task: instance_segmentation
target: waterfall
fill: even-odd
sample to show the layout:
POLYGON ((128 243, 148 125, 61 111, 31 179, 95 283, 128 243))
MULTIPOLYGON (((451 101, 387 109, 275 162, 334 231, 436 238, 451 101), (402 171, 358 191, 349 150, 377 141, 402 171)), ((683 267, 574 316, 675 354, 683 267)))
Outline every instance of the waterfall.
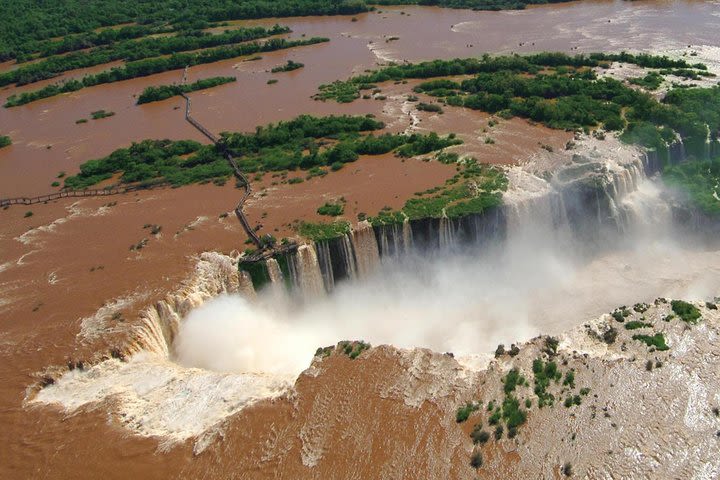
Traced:
POLYGON ((394 224, 388 225, 384 225, 377 227, 377 242, 381 259, 382 258, 389 258, 394 256, 398 256, 406 251, 404 239, 406 235, 405 232, 406 228, 410 228, 407 221, 402 225, 394 224))
POLYGON ((403 222, 402 229, 402 241, 404 253, 407 254, 411 251, 414 245, 414 241, 413 237, 412 230, 409 219, 405 218, 403 222))
POLYGON ((352 233, 341 236, 340 247, 344 278, 347 279, 353 279, 357 277, 357 272, 356 255, 353 247, 352 233))
POLYGON ((351 238, 355 255, 358 277, 363 278, 367 277, 377 268, 380 258, 379 250, 375 234, 370 223, 366 221, 361 221, 351 233, 351 238))
POLYGON ((290 262, 290 268, 294 276, 294 284, 297 285, 305 296, 319 296, 325 293, 323 278, 320 268, 316 251, 313 245, 304 244, 299 246, 296 255, 293 256, 290 262))
MULTIPOLYGON (((502 206, 479 213, 452 219, 447 217, 418 219, 373 227, 367 221, 361 222, 347 235, 301 248, 294 256, 304 260, 288 263, 296 284, 310 282, 316 292, 323 290, 329 293, 341 280, 367 277, 383 259, 391 259, 412 253, 427 254, 455 249, 459 246, 478 246, 493 241, 506 241, 511 238, 545 239, 556 242, 578 242, 591 248, 602 245, 639 226, 648 218, 657 219, 669 213, 666 209, 655 210, 659 191, 647 181, 647 176, 656 172, 661 168, 659 155, 654 151, 645 151, 621 144, 617 139, 608 139, 602 142, 591 139, 583 150, 575 150, 570 161, 554 169, 550 177, 533 174, 528 167, 510 167, 507 172, 510 188, 504 193, 502 206), (314 275, 310 281, 305 278, 305 270, 314 275)), ((678 141, 671 147, 682 153, 684 146, 678 141)))
POLYGON ((283 275, 276 259, 272 258, 268 258, 266 261, 267 268, 270 279, 273 284, 281 284, 283 281, 283 275))
POLYGON ((454 229, 453 221, 445 216, 443 211, 443 215, 440 219, 439 228, 439 247, 441 251, 446 251, 452 248, 455 243, 456 233, 454 229))
POLYGON ((334 288, 335 280, 332 265, 332 258, 328 241, 320 241, 315 244, 317 252, 317 258, 325 291, 330 293, 334 288))
POLYGON ((252 282, 247 273, 238 272, 237 263, 238 259, 214 252, 206 252, 201 255, 191 278, 184 282, 182 287, 140 313, 140 323, 132 328, 132 341, 123 353, 128 355, 141 351, 150 352, 165 358, 171 355, 171 347, 179 328, 180 320, 191 310, 222 293, 238 292, 250 298, 254 296, 252 282))
POLYGON ((285 280, 282 271, 278 262, 275 258, 268 258, 266 261, 266 266, 270 280, 270 287, 274 295, 284 295, 286 291, 285 284, 285 280))

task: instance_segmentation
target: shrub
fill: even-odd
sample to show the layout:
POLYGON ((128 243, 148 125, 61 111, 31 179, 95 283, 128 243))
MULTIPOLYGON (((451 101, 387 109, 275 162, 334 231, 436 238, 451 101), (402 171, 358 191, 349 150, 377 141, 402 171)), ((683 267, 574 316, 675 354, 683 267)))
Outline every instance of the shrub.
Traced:
POLYGON ((24 215, 25 218, 28 218, 33 216, 34 215, 32 211, 27 211, 24 215))
POLYGON ((680 318, 687 323, 693 324, 697 323, 701 316, 699 309, 690 303, 680 300, 671 300, 671 306, 674 313, 680 318))
POLYGON ((490 434, 486 431, 481 429, 482 425, 478 424, 473 430, 471 434, 472 439, 474 444, 483 444, 487 442, 490 438, 490 434))
POLYGON ((477 469, 481 467, 483 463, 483 459, 482 454, 481 452, 476 450, 477 451, 474 451, 471 457, 470 464, 473 468, 477 469))
POLYGON ((640 341, 644 343, 649 347, 653 347, 659 351, 665 351, 669 349, 665 341, 664 335, 662 333, 658 333, 653 336, 643 335, 633 335, 632 339, 640 341))
POLYGON ((502 425, 497 425, 494 431, 494 437, 496 440, 500 440, 502 438, 504 431, 504 429, 502 425))
POLYGON ((611 327, 605 331, 602 336, 604 342, 609 345, 614 343, 617 337, 618 333, 617 329, 613 327, 611 327))
POLYGON ((98 110, 98 111, 91 112, 91 116, 93 120, 95 120, 110 117, 115 115, 115 112, 102 110, 98 110))
POLYGON ((344 210, 344 205, 340 204, 325 203, 325 204, 317 209, 317 213, 321 215, 332 216, 338 216, 343 214, 344 210))
POLYGON ((459 407, 456 413, 456 422, 461 423, 465 422, 473 412, 479 410, 479 405, 473 402, 469 402, 463 406, 459 407))
POLYGON ((304 64, 297 62, 292 61, 294 60, 288 60, 287 63, 281 66, 275 67, 271 69, 271 73, 287 72, 299 69, 304 67, 304 64))
POLYGON ((652 327, 652 324, 640 321, 631 321, 625 324, 625 328, 628 330, 632 330, 641 328, 652 327))
POLYGON ((421 102, 417 104, 417 109, 421 111, 431 112, 436 113, 443 113, 443 109, 438 105, 433 103, 434 104, 423 103, 425 102, 421 102))

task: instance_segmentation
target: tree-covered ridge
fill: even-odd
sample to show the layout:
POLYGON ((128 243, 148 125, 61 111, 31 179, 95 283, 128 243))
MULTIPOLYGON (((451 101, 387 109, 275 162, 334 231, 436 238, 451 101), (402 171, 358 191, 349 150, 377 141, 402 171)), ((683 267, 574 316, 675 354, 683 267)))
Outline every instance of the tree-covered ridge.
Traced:
POLYGON ((54 1, 26 0, 0 0, 0 60, 6 60, 38 51, 50 43, 41 41, 80 33, 78 40, 97 44, 94 40, 93 31, 100 28, 135 23, 144 26, 158 26, 178 31, 206 28, 211 23, 243 19, 320 15, 354 14, 366 11, 370 8, 363 0, 197 0, 190 2, 183 0, 160 0, 156 1, 134 0, 58 0, 54 1))
POLYGON ((64 93, 76 91, 86 87, 125 80, 183 68, 247 55, 321 43, 329 41, 329 39, 314 37, 309 39, 290 40, 274 38, 261 43, 254 42, 203 50, 199 52, 175 54, 168 57, 152 58, 129 63, 120 67, 115 67, 101 73, 88 75, 79 80, 70 80, 62 83, 49 85, 39 90, 24 92, 19 95, 11 95, 5 103, 4 107, 15 107, 64 93))
POLYGON ((304 115, 291 121, 260 127, 253 133, 223 133, 220 146, 206 146, 190 141, 148 140, 115 151, 107 157, 86 162, 80 166, 80 174, 66 178, 65 186, 72 189, 84 189, 108 179, 117 174, 121 183, 137 183, 146 184, 165 183, 176 186, 199 182, 224 183, 233 172, 222 152, 227 147, 236 157, 239 168, 246 173, 295 170, 300 169, 326 173, 325 166, 337 170, 345 164, 357 160, 360 155, 375 155, 394 151, 399 156, 423 155, 461 142, 452 136, 440 137, 435 134, 421 135, 384 134, 375 136, 371 132, 384 128, 384 124, 370 117, 346 116, 315 117, 304 115))
POLYGON ((122 60, 128 62, 193 50, 198 50, 260 39, 290 32, 288 27, 276 25, 268 29, 261 27, 242 28, 218 34, 214 34, 198 31, 176 36, 156 37, 137 40, 126 40, 106 46, 95 48, 88 51, 76 52, 60 56, 56 56, 0 74, 0 87, 11 84, 24 85, 54 77, 66 71, 109 63, 113 61, 122 60))
POLYGON ((138 96, 137 104, 143 104, 167 99, 184 93, 188 93, 213 87, 237 81, 235 77, 213 77, 199 80, 190 84, 176 85, 171 85, 151 86, 144 89, 142 93, 138 96))

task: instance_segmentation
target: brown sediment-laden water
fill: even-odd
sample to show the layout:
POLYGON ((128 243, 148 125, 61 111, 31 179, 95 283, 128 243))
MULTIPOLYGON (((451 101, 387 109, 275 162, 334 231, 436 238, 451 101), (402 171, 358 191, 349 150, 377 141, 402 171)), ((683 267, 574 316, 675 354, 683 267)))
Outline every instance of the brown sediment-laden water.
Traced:
MULTIPOLYGON (((259 125, 294 117, 303 113, 376 113, 382 108, 379 102, 356 102, 350 105, 316 102, 311 99, 318 85, 359 73, 380 63, 475 56, 484 53, 521 53, 550 50, 581 52, 617 50, 662 51, 691 51, 714 45, 720 24, 716 3, 697 1, 653 2, 590 1, 531 8, 522 11, 482 12, 421 7, 384 8, 379 12, 358 15, 354 23, 350 17, 267 19, 250 23, 269 25, 279 22, 293 28, 291 38, 325 36, 331 39, 330 43, 262 54, 263 60, 247 62, 240 58, 190 68, 189 80, 222 75, 237 75, 238 82, 193 95, 195 116, 213 131, 248 131, 259 125), (306 68, 283 74, 271 74, 269 70, 289 59, 304 63, 306 68), (278 84, 267 85, 269 78, 278 78, 278 84)), ((132 80, 94 87, 16 108, 0 110, 0 123, 4 134, 12 134, 14 145, 0 152, 0 191, 9 196, 44 193, 59 171, 74 172, 82 161, 106 155, 119 146, 147 138, 201 139, 174 109, 182 104, 178 98, 137 107, 134 99, 146 86, 180 82, 183 72, 175 71, 132 80), (116 116, 81 124, 74 123, 100 109, 114 111, 116 116)), ((33 90, 58 79, 1 91, 0 101, 16 91, 33 90)), ((68 72, 68 77, 100 71, 106 67, 97 66, 80 72, 68 72)), ((716 52, 705 52, 720 57, 716 52)))
MULTIPOLYGON (((372 478, 375 464, 387 478, 405 478, 420 470, 446 478, 467 478, 466 439, 450 429, 458 394, 470 381, 451 359, 421 352, 408 356, 391 349, 376 350, 365 364, 334 356, 318 371, 312 369, 298 379, 294 394, 282 394, 241 409, 230 396, 213 404, 227 403, 227 425, 201 441, 184 436, 175 444, 129 432, 151 431, 156 411, 125 397, 112 398, 113 384, 90 384, 101 404, 88 402, 70 413, 57 406, 23 403, 37 392, 27 390, 47 367, 96 360, 124 344, 141 311, 161 301, 195 270, 192 256, 207 251, 237 252, 245 249, 243 231, 229 213, 240 192, 230 181, 226 186, 200 185, 92 199, 70 199, 0 211, 0 423, 3 427, 0 476, 11 478, 264 478, 279 471, 288 478, 342 478, 356 454, 372 459, 361 471, 372 478), (416 373, 425 368, 443 381, 416 373), (108 409, 113 402, 134 408, 108 409), (345 451, 331 445, 352 442, 345 451)), ((491 163, 516 164, 546 153, 541 144, 559 150, 572 135, 514 119, 492 127, 493 144, 485 143, 488 114, 446 107, 444 115, 419 112, 404 99, 414 84, 382 86, 386 100, 360 100, 348 105, 312 100, 318 86, 386 63, 502 53, 556 50, 573 53, 625 49, 679 54, 697 51, 706 59, 718 61, 719 6, 713 1, 590 1, 534 7, 523 11, 478 12, 421 7, 380 7, 380 11, 349 17, 271 19, 240 23, 289 25, 295 37, 328 36, 330 43, 262 54, 262 60, 234 59, 190 68, 188 80, 234 74, 239 81, 193 94, 193 115, 212 131, 243 131, 303 114, 376 114, 392 131, 455 132, 466 142, 453 149, 491 163), (273 75, 268 70, 291 59, 305 64, 305 69, 273 75)), ((205 139, 184 121, 181 97, 137 107, 135 97, 147 86, 179 82, 183 72, 175 71, 96 87, 0 111, 0 133, 12 136, 14 145, 0 150, 0 197, 47 193, 59 172, 76 173, 79 164, 145 138, 205 139), (75 124, 100 108, 116 113, 112 117, 75 124)), ((362 158, 336 172, 295 185, 274 184, 270 173, 258 181, 245 209, 249 217, 278 238, 292 235, 294 220, 321 220, 315 209, 325 202, 345 198, 348 219, 364 213, 372 215, 385 206, 397 209, 415 193, 443 183, 455 173, 454 167, 435 162, 382 156, 362 158)), ((631 286, 642 276, 643 296, 653 295, 653 274, 668 280, 680 268, 677 262, 662 263, 664 249, 649 258, 618 255, 597 260, 576 276, 577 286, 557 284, 554 297, 573 296, 567 309, 554 302, 544 310, 543 324, 555 333, 572 326, 572 315, 589 312, 594 316, 623 297, 617 288, 609 299, 593 300, 595 280, 631 286)), ((302 246, 299 255, 306 291, 321 294, 324 289, 315 250, 302 246)), ((677 290, 707 277, 707 264, 717 265, 715 251, 688 256, 686 277, 678 281, 677 290)), ((356 265, 360 277, 372 270, 379 247, 367 231, 358 230, 352 241, 367 254, 356 265)), ((0 98, 53 83, 58 79, 0 91, 0 98)), ((104 70, 108 65, 67 73, 63 79, 104 70)), ((194 377, 173 363, 176 380, 194 377)), ((201 387, 221 380, 212 374, 201 387)), ((152 391, 152 382, 133 387, 152 391)), ((530 305, 545 305, 538 294, 530 305)), ((375 306, 370 315, 379 316, 383 310, 375 306)), ((0 72, 13 67, 2 63, 0 72)))

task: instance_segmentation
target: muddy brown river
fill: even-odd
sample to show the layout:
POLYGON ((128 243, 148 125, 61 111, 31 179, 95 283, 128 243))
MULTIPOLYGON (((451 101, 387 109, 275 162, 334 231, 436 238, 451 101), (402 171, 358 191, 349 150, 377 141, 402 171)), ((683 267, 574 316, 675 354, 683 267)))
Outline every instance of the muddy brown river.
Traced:
MULTIPOLYGON (((349 105, 317 102, 311 99, 318 85, 359 73, 380 63, 474 56, 487 52, 503 53, 554 50, 570 52, 584 52, 616 50, 675 51, 712 47, 710 54, 716 53, 720 26, 720 3, 716 1, 589 1, 537 7, 522 11, 482 12, 421 7, 383 8, 377 12, 358 15, 353 23, 350 17, 311 17, 261 20, 249 23, 268 25, 277 22, 291 26, 293 39, 302 35, 330 37, 330 43, 263 54, 262 61, 246 62, 241 58, 193 67, 188 80, 221 75, 236 75, 239 81, 193 95, 194 115, 213 131, 249 130, 258 125, 293 117, 302 113, 380 113, 380 102, 359 101, 349 105), (289 59, 302 62, 307 67, 295 72, 272 75, 269 70, 289 59), (267 85, 268 78, 278 78, 278 84, 267 85)), ((144 138, 203 139, 182 118, 179 99, 139 106, 135 106, 135 96, 148 86, 180 81, 182 72, 174 71, 148 77, 95 87, 11 109, 0 109, 0 131, 11 136, 14 144, 0 152, 0 196, 37 195, 48 191, 55 176, 61 171, 74 172, 82 161, 105 155, 116 148, 144 138), (100 109, 115 111, 115 116, 82 124, 74 123, 100 109)), ((98 66, 81 71, 69 72, 63 77, 75 77, 106 68, 98 66)), ((35 89, 58 79, 17 88, 21 91, 35 89)), ((0 101, 17 90, 6 88, 0 91, 0 101)))
MULTIPOLYGON (((287 479, 308 473, 299 462, 299 440, 281 461, 267 462, 241 452, 259 452, 290 424, 308 413, 309 406, 263 403, 231 420, 227 443, 210 454, 194 457, 190 443, 160 453, 156 439, 134 437, 99 407, 68 417, 52 407, 23 407, 26 390, 41 370, 113 345, 112 339, 101 339, 98 345, 83 345, 75 338, 82 320, 113 299, 129 299, 122 312, 126 320, 178 284, 191 266, 188 257, 204 250, 243 250, 240 226, 220 215, 231 209, 239 193, 229 182, 227 186, 199 185, 179 189, 144 192, 122 198, 67 200, 32 207, 34 217, 24 218, 25 206, 0 211, 0 438, 0 478, 261 478, 283 470, 287 479), (142 225, 158 223, 164 231, 141 252, 129 252, 128 247, 148 235, 142 225)), ((212 131, 242 131, 302 114, 377 114, 395 131, 405 130, 411 121, 392 97, 402 95, 397 86, 383 86, 389 101, 360 100, 348 105, 311 100, 318 86, 386 63, 473 56, 485 53, 549 51, 582 52, 631 50, 691 55, 695 51, 702 60, 720 62, 720 1, 639 1, 589 1, 541 6, 521 11, 479 12, 422 7, 380 7, 380 11, 356 16, 272 19, 237 24, 285 24, 292 28, 291 38, 327 36, 330 43, 263 54, 262 60, 249 62, 239 58, 190 68, 189 81, 212 76, 235 75, 239 81, 193 94, 193 115, 212 131), (290 59, 306 64, 302 70, 272 75, 270 69, 290 59)), ((92 88, 10 109, 0 108, 0 134, 11 135, 14 145, 0 150, 0 198, 48 193, 59 172, 75 173, 81 163, 145 138, 204 139, 183 118, 183 101, 178 98, 136 107, 135 98, 145 87, 181 81, 181 70, 92 88), (116 112, 112 117, 75 124, 100 109, 116 112)), ((283 235, 299 211, 305 217, 314 217, 321 200, 347 197, 352 216, 388 205, 398 209, 404 196, 442 182, 454 173, 448 165, 379 157, 296 187, 271 185, 267 175, 257 186, 270 194, 249 200, 247 213, 283 235), (377 184, 377 193, 357 187, 361 182, 377 184), (404 179, 402 189, 391 190, 398 178, 404 179), (313 200, 298 209, 303 197, 313 200)), ((543 142, 558 149, 570 138, 566 132, 551 131, 517 119, 500 124, 494 145, 486 146, 477 131, 487 124, 488 116, 480 112, 464 111, 438 116, 421 113, 418 130, 457 131, 466 141, 465 149, 484 161, 508 164, 522 161, 543 142)), ((436 415, 432 406, 403 410, 387 401, 368 414, 394 419, 436 415)), ((0 89, 0 101, 17 92, 35 90, 58 79, 21 87, 0 89)), ((106 65, 63 74, 68 79, 104 70, 106 65)), ((307 399, 322 387, 307 381, 301 390, 307 399)), ((382 376, 384 365, 374 365, 374 375, 382 376)), ((3 62, 0 72, 14 67, 3 62)), ((328 470, 325 479, 341 470, 328 470)), ((405 432, 409 444, 416 437, 405 432)), ((347 468, 340 461, 331 468, 347 468)))

